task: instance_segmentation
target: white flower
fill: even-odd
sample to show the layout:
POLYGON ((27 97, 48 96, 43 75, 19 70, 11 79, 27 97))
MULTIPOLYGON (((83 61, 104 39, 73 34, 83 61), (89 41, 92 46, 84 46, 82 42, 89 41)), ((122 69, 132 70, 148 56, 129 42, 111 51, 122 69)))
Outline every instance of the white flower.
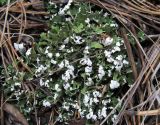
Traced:
POLYGON ((71 78, 70 74, 67 70, 64 75, 63 73, 62 76, 62 80, 65 80, 63 81, 68 82, 68 80, 72 79, 71 78))
POLYGON ((85 21, 85 23, 89 24, 90 23, 90 19, 88 17, 85 21))
POLYGON ((46 87, 49 87, 49 83, 48 85, 49 81, 50 80, 46 80, 44 84, 46 87))
POLYGON ((98 110, 98 116, 101 120, 102 117, 101 114, 101 110, 98 110))
POLYGON ((120 44, 122 43, 118 42, 117 41, 116 46, 120 47, 122 45, 120 44))
POLYGON ((55 56, 58 57, 60 56, 60 53, 56 53, 55 56))
POLYGON ((15 82, 15 86, 21 86, 21 83, 17 82, 15 82))
POLYGON ((47 56, 50 58, 52 58, 53 54, 51 53, 47 53, 47 56))
POLYGON ((53 98, 55 99, 53 100, 57 100, 58 95, 59 94, 55 93, 53 98))
POLYGON ((58 63, 59 68, 64 68, 65 65, 63 60, 59 65, 58 63))
POLYGON ((111 27, 118 27, 118 25, 114 23, 110 24, 111 27))
POLYGON ((26 56, 29 56, 31 53, 31 48, 29 48, 26 53, 26 56))
POLYGON ((65 47, 65 45, 61 45, 59 49, 59 50, 63 50, 65 47))
POLYGON ((68 68, 64 74, 62 76, 62 80, 65 80, 63 81, 68 82, 68 80, 70 80, 72 76, 72 78, 76 77, 74 75, 74 67, 72 65, 68 65, 67 68, 68 68))
POLYGON ((113 57, 109 57, 108 59, 107 57, 107 61, 110 63, 114 61, 113 57))
POLYGON ((111 52, 106 50, 104 51, 105 57, 111 57, 111 52))
POLYGON ((57 61, 56 61, 52 59, 51 60, 52 65, 53 64, 57 64, 57 61))
POLYGON ((68 82, 63 85, 63 86, 66 91, 70 86, 70 84, 68 82))
POLYGON ((130 64, 129 63, 127 60, 123 60, 123 64, 126 65, 130 64))
POLYGON ((116 46, 114 48, 115 53, 116 51, 120 51, 121 50, 120 47, 116 46))
POLYGON ((92 66, 92 61, 90 60, 91 59, 86 56, 83 56, 85 57, 80 60, 80 64, 85 65, 92 66))
POLYGON ((50 107, 51 105, 51 103, 45 100, 43 102, 43 106, 46 107, 50 107))
POLYGON ((11 86, 11 91, 13 91, 15 89, 14 86, 11 86))
POLYGON ((65 21, 71 22, 71 18, 69 17, 64 19, 67 20, 65 21))
POLYGON ((90 107, 93 103, 93 98, 90 98, 89 103, 90 107))
POLYGON ((111 77, 112 74, 111 70, 108 70, 108 77, 111 77))
POLYGON ((86 116, 87 119, 91 119, 93 116, 93 111, 90 107, 89 112, 86 116))
POLYGON ((120 65, 120 61, 114 60, 113 64, 116 66, 116 65, 120 65))
POLYGON ((105 118, 107 116, 107 112, 106 109, 108 108, 104 107, 103 106, 101 113, 101 115, 105 118))
POLYGON ((102 40, 102 44, 105 46, 108 46, 112 44, 113 40, 113 38, 109 37, 105 38, 107 39, 102 40))
POLYGON ((38 64, 40 60, 37 56, 37 59, 36 60, 38 64))
POLYGON ((107 105, 108 101, 104 100, 102 100, 102 104, 105 105, 107 105))
POLYGON ((111 89, 115 89, 119 87, 120 86, 119 82, 115 80, 111 80, 110 87, 111 89))
POLYGON ((85 85, 90 86, 94 83, 93 82, 92 78, 88 77, 90 78, 87 78, 87 82, 85 82, 85 85))
POLYGON ((92 118, 94 121, 97 120, 97 116, 96 115, 92 115, 92 118))
POLYGON ((64 15, 65 11, 66 11, 70 8, 71 4, 73 1, 74 0, 69 0, 68 2, 63 9, 60 9, 59 13, 60 15, 64 15))
POLYGON ((104 17, 106 17, 110 14, 106 12, 105 12, 104 15, 104 17))
POLYGON ((111 119, 113 123, 116 121, 117 117, 118 116, 114 114, 112 118, 111 119))
POLYGON ((102 65, 100 65, 98 71, 98 77, 101 81, 102 78, 105 74, 105 72, 102 65))
POLYGON ((101 97, 101 93, 99 91, 95 91, 94 90, 93 95, 96 99, 96 97, 101 97))
POLYGON ((86 46, 83 52, 85 54, 89 54, 89 50, 88 52, 89 48, 90 47, 86 46))
POLYGON ((83 102, 85 105, 86 107, 88 105, 90 98, 89 94, 85 94, 84 97, 83 102))
POLYGON ((89 112, 86 116, 87 119, 91 119, 93 116, 93 112, 89 112))
POLYGON ((24 49, 24 44, 23 43, 19 44, 18 43, 14 43, 14 48, 18 51, 23 51, 24 49))
POLYGON ((36 71, 36 73, 39 72, 37 73, 41 72, 43 72, 48 68, 43 66, 43 65, 40 65, 36 71))
POLYGON ((49 52, 47 48, 45 51, 45 54, 48 54, 49 52))
POLYGON ((76 109, 80 109, 80 107, 78 103, 76 103, 74 108, 76 109))
POLYGON ((61 90, 59 87, 59 84, 56 84, 55 86, 55 90, 58 92, 62 91, 61 90))
POLYGON ((122 55, 119 55, 115 58, 119 61, 122 61, 123 57, 122 55))
POLYGON ((88 17, 85 21, 86 24, 87 22, 89 28, 91 26, 90 23, 90 19, 88 17))
POLYGON ((43 80, 41 78, 40 80, 40 86, 43 86, 44 84, 43 80))
POLYGON ((115 66, 116 71, 119 71, 120 72, 123 66, 122 62, 120 65, 115 66))
POLYGON ((65 59, 64 62, 65 67, 69 66, 69 61, 65 59))
POLYGON ((72 37, 71 37, 74 41, 76 44, 82 44, 84 41, 81 36, 74 36, 72 37))
POLYGON ((70 53, 74 51, 72 46, 71 48, 66 50, 67 53, 70 53))
POLYGON ((44 83, 42 79, 40 79, 40 86, 44 86, 49 87, 49 83, 48 85, 49 81, 50 80, 46 80, 44 83))
POLYGON ((74 70, 74 66, 72 65, 68 65, 67 67, 70 72, 73 72, 74 70))
POLYGON ((97 98, 93 98, 93 102, 97 104, 99 101, 97 98))
POLYGON ((86 75, 90 75, 90 74, 92 71, 92 67, 88 66, 86 68, 85 66, 85 71, 86 75))
POLYGON ((67 44, 69 41, 69 37, 68 37, 64 40, 64 44, 67 44))
POLYGON ((49 1, 50 6, 51 5, 55 5, 55 3, 51 1, 49 1))
POLYGON ((67 111, 69 111, 69 107, 70 107, 65 101, 63 104, 63 108, 67 111))

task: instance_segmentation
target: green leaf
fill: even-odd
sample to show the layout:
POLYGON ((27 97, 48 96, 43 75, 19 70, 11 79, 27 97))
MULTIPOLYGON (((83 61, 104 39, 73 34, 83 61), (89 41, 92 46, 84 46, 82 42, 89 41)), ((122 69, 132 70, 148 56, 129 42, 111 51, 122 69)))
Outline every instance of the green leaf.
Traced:
POLYGON ((97 34, 102 34, 104 32, 101 28, 97 27, 92 29, 95 30, 93 31, 97 34))
POLYGON ((81 23, 77 26, 73 26, 73 31, 76 33, 81 33, 84 29, 84 27, 82 23, 81 23))
POLYGON ((41 33, 40 35, 41 39, 46 39, 47 38, 47 34, 45 33, 41 33))
POLYGON ((144 32, 140 31, 138 33, 138 39, 139 37, 141 41, 144 41, 145 37, 145 36, 144 32))
POLYGON ((94 48, 99 49, 104 47, 100 44, 101 43, 96 42, 92 42, 91 44, 91 48, 94 48))

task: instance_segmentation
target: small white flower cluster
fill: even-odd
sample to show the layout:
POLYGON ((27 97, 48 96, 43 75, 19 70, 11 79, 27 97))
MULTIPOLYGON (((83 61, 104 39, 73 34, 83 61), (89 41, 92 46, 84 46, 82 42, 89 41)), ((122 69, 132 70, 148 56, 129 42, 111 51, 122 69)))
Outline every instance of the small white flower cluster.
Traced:
POLYGON ((23 90, 19 90, 15 91, 14 89, 14 95, 15 95, 17 100, 19 100, 20 96, 23 94, 23 90))
MULTIPOLYGON (((89 46, 86 46, 83 52, 84 53, 84 57, 80 60, 80 64, 85 66, 85 74, 89 76, 90 76, 90 75, 92 72, 92 62, 88 55, 89 53, 89 46)), ((85 84, 89 84, 88 85, 92 83, 92 80, 89 78, 87 83, 85 84)))
POLYGON ((54 57, 53 56, 53 54, 47 50, 51 47, 47 46, 49 47, 46 47, 45 54, 50 58, 54 57))
MULTIPOLYGON (((89 111, 89 113, 86 112, 88 112, 88 111, 83 111, 83 112, 87 113, 86 115, 86 118, 89 119, 96 120, 98 118, 96 114, 93 113, 93 109, 90 107, 94 107, 95 104, 98 105, 100 100, 98 99, 102 97, 101 93, 98 91, 93 91, 93 93, 86 93, 84 96, 83 102, 85 106, 89 108, 89 111)), ((105 112, 104 111, 100 112, 103 113, 100 115, 104 115, 105 112)))
MULTIPOLYGON (((113 65, 115 66, 111 69, 115 69, 114 68, 118 71, 120 72, 122 68, 124 65, 128 65, 129 64, 127 60, 126 61, 125 56, 121 55, 119 55, 115 58, 113 54, 116 52, 122 51, 121 50, 120 46, 122 46, 122 42, 120 43, 121 42, 117 42, 115 46, 114 46, 112 50, 106 50, 105 49, 104 54, 107 60, 107 62, 115 64, 113 65)), ((112 74, 111 73, 109 70, 110 73, 108 74, 112 74)), ((112 75, 108 75, 110 76, 112 75)))
POLYGON ((60 85, 59 84, 55 84, 55 85, 54 89, 58 92, 62 91, 61 90, 60 85))
POLYGON ((43 100, 43 106, 46 107, 50 107, 51 105, 51 103, 49 101, 45 100, 43 100))
POLYGON ((44 71, 48 68, 42 65, 41 65, 38 67, 37 68, 35 72, 36 76, 40 74, 38 73, 42 74, 40 73, 44 73, 44 71))
POLYGON ((62 108, 66 110, 67 111, 69 111, 70 105, 72 104, 65 102, 64 101, 62 108))
POLYGON ((113 42, 113 37, 112 39, 109 35, 108 37, 102 40, 101 42, 105 47, 111 45, 113 42))
POLYGON ((93 105, 93 103, 97 104, 99 102, 99 98, 102 96, 100 92, 98 91, 94 91, 92 94, 90 93, 85 94, 84 97, 83 102, 86 107, 89 107, 93 105))
POLYGON ((92 66, 92 62, 88 56, 84 55, 84 57, 80 60, 80 64, 83 65, 92 66))
POLYGON ((70 8, 71 4, 73 1, 74 0, 69 0, 68 2, 63 9, 60 9, 59 13, 60 15, 64 15, 65 14, 65 10, 66 11, 70 8))
POLYGON ((17 44, 19 43, 14 43, 14 46, 15 50, 22 52, 24 49, 24 44, 23 43, 17 44))
POLYGON ((107 108, 104 106, 103 108, 98 110, 98 113, 94 113, 93 109, 91 108, 89 108, 89 111, 83 111, 85 112, 89 112, 86 114, 86 118, 89 120, 92 119, 90 120, 96 121, 97 119, 101 119, 106 117, 107 115, 107 108))
POLYGON ((49 86, 49 84, 47 84, 51 81, 47 80, 46 79, 45 83, 41 77, 40 82, 40 86, 50 87, 49 86))
POLYGON ((89 112, 86 116, 87 119, 91 119, 95 121, 97 118, 97 117, 94 113, 93 115, 93 111, 90 107, 89 112))
POLYGON ((58 64, 59 68, 63 68, 69 66, 69 61, 65 59, 65 60, 62 61, 58 64))
POLYGON ((55 3, 51 0, 49 2, 50 5, 55 5, 55 3))
POLYGON ((105 74, 105 73, 104 69, 102 65, 100 65, 98 71, 98 78, 101 80, 105 74))
POLYGON ((64 89, 67 90, 70 88, 70 84, 67 82, 63 84, 64 89))
POLYGON ((26 56, 32 55, 31 54, 31 52, 32 48, 29 48, 26 52, 26 56))
POLYGON ((111 89, 115 89, 119 87, 120 85, 120 83, 119 82, 115 80, 111 80, 110 87, 111 89))
POLYGON ((89 28, 90 27, 91 27, 90 23, 90 19, 88 17, 85 21, 85 22, 89 28))
POLYGON ((67 69, 63 75, 62 73, 62 80, 65 80, 63 81, 68 82, 70 79, 75 77, 74 74, 74 67, 72 65, 68 65, 67 67, 66 65, 67 69))
POLYGON ((81 44, 85 42, 85 40, 80 36, 76 36, 74 35, 71 37, 76 44, 81 44))
POLYGON ((100 119, 105 118, 106 118, 107 114, 107 109, 108 108, 104 107, 100 110, 98 110, 98 116, 100 119))
POLYGON ((94 84, 93 80, 91 79, 93 78, 88 77, 86 83, 85 81, 85 85, 90 86, 94 84))

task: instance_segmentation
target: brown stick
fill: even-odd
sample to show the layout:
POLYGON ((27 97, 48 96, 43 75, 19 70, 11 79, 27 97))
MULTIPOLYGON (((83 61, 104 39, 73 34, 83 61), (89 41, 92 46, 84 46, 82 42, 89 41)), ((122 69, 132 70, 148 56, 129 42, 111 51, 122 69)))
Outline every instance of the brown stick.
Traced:
POLYGON ((121 34, 124 40, 125 45, 127 49, 126 48, 128 56, 130 64, 131 64, 131 66, 133 73, 134 79, 136 79, 138 75, 135 62, 134 59, 132 49, 130 44, 128 40, 128 38, 126 34, 126 32, 124 28, 121 28, 121 30, 122 34, 121 34))

